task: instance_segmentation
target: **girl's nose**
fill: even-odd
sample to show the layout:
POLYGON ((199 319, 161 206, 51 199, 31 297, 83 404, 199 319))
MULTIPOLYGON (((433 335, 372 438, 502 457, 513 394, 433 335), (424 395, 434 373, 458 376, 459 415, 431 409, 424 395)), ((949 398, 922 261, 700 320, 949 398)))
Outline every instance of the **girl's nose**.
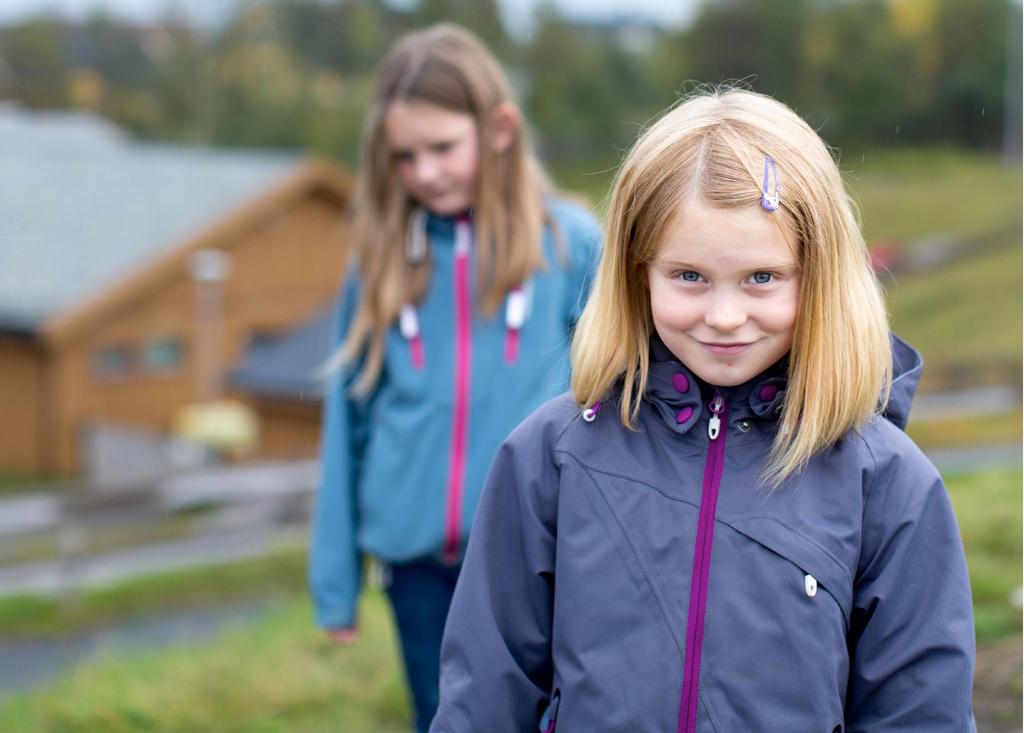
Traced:
POLYGON ((747 319, 746 311, 731 298, 715 298, 705 313, 705 324, 719 331, 729 331, 737 329, 745 323, 747 319))
POLYGON ((415 176, 418 183, 422 185, 434 182, 438 175, 438 167, 436 162, 429 155, 422 155, 417 158, 415 166, 415 176))

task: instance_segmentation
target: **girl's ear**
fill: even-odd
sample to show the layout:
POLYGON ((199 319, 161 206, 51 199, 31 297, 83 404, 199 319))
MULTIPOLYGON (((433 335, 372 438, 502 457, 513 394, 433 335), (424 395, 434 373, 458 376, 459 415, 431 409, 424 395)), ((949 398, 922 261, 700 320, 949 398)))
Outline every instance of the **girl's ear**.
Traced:
POLYGON ((521 126, 521 113, 515 105, 509 102, 503 102, 496 106, 492 114, 492 121, 493 137, 491 143, 494 151, 500 154, 506 152, 520 134, 521 126))

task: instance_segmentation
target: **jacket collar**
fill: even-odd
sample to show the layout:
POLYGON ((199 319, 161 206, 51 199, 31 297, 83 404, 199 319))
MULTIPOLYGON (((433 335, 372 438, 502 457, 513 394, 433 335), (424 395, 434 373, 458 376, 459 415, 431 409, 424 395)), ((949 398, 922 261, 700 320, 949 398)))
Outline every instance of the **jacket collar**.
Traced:
POLYGON ((770 367, 766 371, 743 384, 727 388, 716 388, 702 381, 673 354, 658 336, 653 335, 650 342, 650 359, 645 397, 655 408, 663 420, 675 433, 684 434, 700 421, 716 391, 722 396, 729 406, 730 418, 752 418, 775 421, 782 407, 787 381, 787 360, 783 359, 770 367))
MULTIPOLYGON (((673 431, 682 434, 697 424, 714 394, 715 388, 701 381, 680 361, 655 334, 650 340, 650 361, 645 397, 656 409, 663 420, 673 431)), ((729 406, 730 419, 755 419, 776 422, 781 412, 787 384, 788 359, 784 358, 759 375, 739 386, 717 389, 729 406)), ((893 378, 889 399, 882 412, 883 416, 902 430, 906 427, 912 401, 921 372, 922 364, 921 354, 901 339, 892 334, 893 378)))
POLYGON ((425 220, 425 231, 428 236, 442 243, 454 241, 456 225, 460 219, 467 218, 472 219, 472 209, 464 214, 455 216, 445 216, 436 214, 428 211, 425 220))

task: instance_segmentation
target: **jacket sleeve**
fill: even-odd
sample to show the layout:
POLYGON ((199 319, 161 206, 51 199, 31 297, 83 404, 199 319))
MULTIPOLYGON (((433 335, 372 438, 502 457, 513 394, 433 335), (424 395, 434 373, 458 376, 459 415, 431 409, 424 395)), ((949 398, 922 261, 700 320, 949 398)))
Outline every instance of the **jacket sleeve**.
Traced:
POLYGON ((971 701, 975 646, 971 591, 961 539, 947 491, 934 468, 902 434, 910 451, 882 460, 889 465, 877 467, 866 497, 861 557, 855 584, 849 643, 851 664, 846 707, 847 733, 962 733, 975 730, 971 701))
MULTIPOLYGON (((368 435, 368 403, 350 399, 346 391, 357 369, 343 368, 335 371, 328 377, 324 395, 320 453, 321 476, 314 508, 309 566, 309 577, 317 625, 323 628, 343 628, 355 624, 357 603, 362 581, 361 575, 362 563, 356 541, 357 521, 357 488, 368 435)), ((354 278, 348 277, 339 302, 335 321, 333 350, 340 346, 358 304, 358 290, 354 278)))
POLYGON ((550 429, 530 427, 536 420, 527 419, 500 448, 487 478, 445 629, 441 653, 440 703, 431 733, 472 733, 482 731, 536 731, 539 711, 548 700, 552 677, 551 646, 558 472, 548 442, 541 438, 550 429))

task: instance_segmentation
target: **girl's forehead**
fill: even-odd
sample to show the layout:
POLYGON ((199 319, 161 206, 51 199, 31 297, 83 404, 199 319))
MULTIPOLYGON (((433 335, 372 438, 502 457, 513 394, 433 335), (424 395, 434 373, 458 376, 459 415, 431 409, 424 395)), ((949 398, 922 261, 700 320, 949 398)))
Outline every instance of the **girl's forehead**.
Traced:
POLYGON ((655 258, 661 260, 688 262, 692 264, 709 263, 740 266, 774 263, 779 265, 796 263, 796 241, 782 221, 778 212, 768 212, 759 207, 745 207, 730 209, 711 207, 701 204, 692 203, 670 218, 663 230, 657 246, 655 258))
POLYGON ((469 114, 449 109, 426 101, 416 100, 395 100, 389 104, 385 119, 385 133, 389 144, 393 147, 408 147, 413 145, 451 139, 474 133, 476 128, 475 118, 469 114))

